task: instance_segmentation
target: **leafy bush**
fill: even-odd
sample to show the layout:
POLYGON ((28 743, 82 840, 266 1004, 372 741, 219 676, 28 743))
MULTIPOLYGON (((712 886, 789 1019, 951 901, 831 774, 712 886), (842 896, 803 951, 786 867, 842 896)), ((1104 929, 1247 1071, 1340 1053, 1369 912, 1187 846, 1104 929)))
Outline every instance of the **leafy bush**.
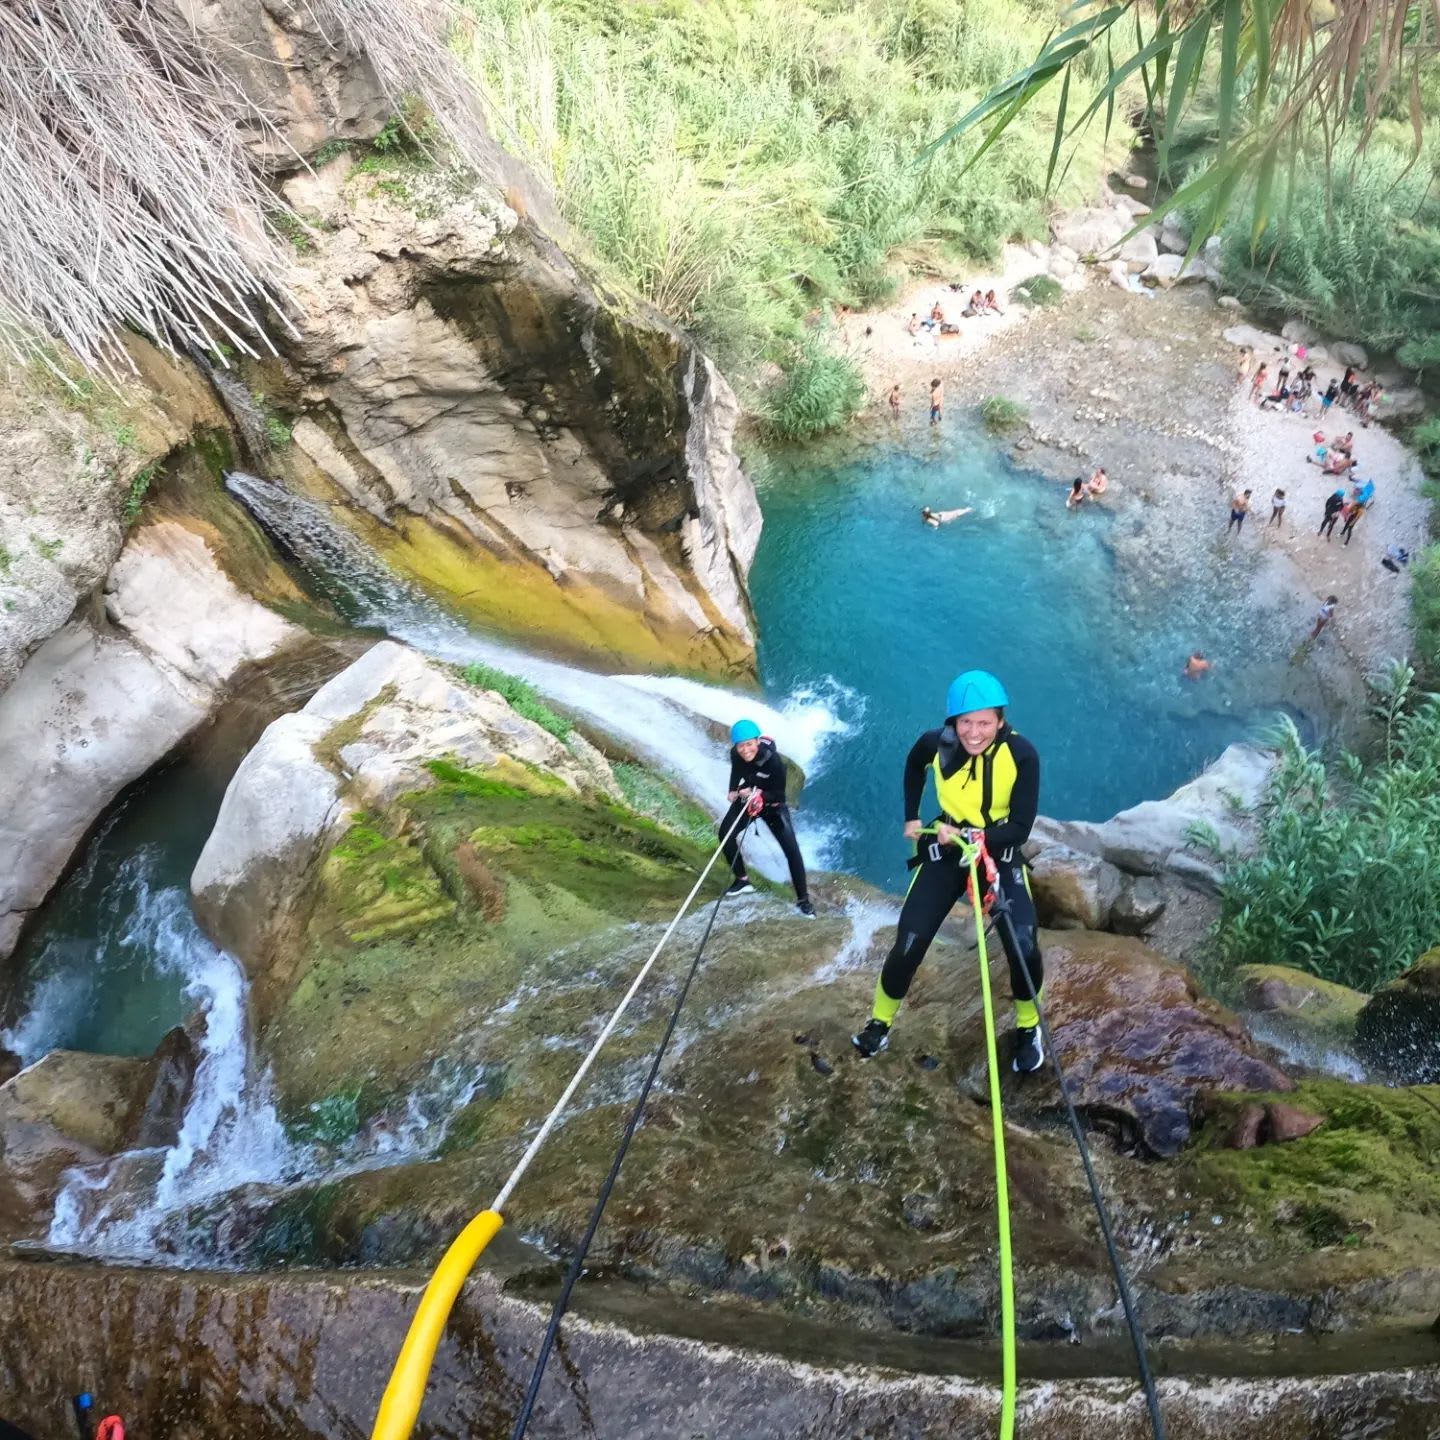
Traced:
POLYGON ((1030 306, 1048 306, 1060 302, 1064 292, 1060 282, 1048 274, 1037 274, 1017 284, 1011 291, 1011 299, 1030 306))
POLYGON ((132 479, 121 514, 122 522, 127 529, 134 525, 138 519, 142 509, 144 499, 158 471, 158 464, 151 464, 141 469, 132 479))
POLYGON ((822 335, 812 334, 793 349, 783 378, 763 400, 762 425, 773 438, 786 441, 804 441, 845 424, 860 407, 865 395, 865 383, 853 359, 828 350, 822 335))
POLYGON ((1028 408, 1021 403, 999 396, 990 396, 981 401, 980 412, 986 425, 992 432, 1001 433, 1011 430, 1024 423, 1028 418, 1028 408))
MULTIPOLYGON (((1288 207, 1281 205, 1255 244, 1253 204, 1240 210, 1224 232, 1222 263, 1228 288, 1247 304, 1277 317, 1300 316, 1333 333, 1385 352, 1407 343, 1413 357, 1434 365, 1440 356, 1440 298, 1432 279, 1440 270, 1440 199, 1431 191, 1432 162, 1414 163, 1407 145, 1380 132, 1362 157, 1339 157, 1329 187, 1320 159, 1301 161, 1288 207)), ((1440 145, 1440 137, 1431 136, 1429 148, 1440 145)))
POLYGON ((550 708, 540 697, 532 685, 520 678, 477 662, 467 665, 461 672, 465 681, 477 688, 499 692, 517 713, 538 725, 563 742, 568 739, 574 727, 571 722, 550 708))
MULTIPOLYGON (((893 294, 897 276, 935 266, 950 257, 994 255, 1003 240, 1044 233, 1050 113, 1024 116, 970 169, 980 138, 944 145, 921 162, 922 152, 990 85, 1028 64, 1051 19, 1012 0, 846 0, 729 0, 723 4, 594 0, 468 0, 463 54, 491 102, 503 135, 552 187, 567 218, 590 241, 604 266, 697 335, 742 384, 767 358, 785 363, 816 306, 876 302, 893 294)), ((1100 172, 1104 144, 1097 132, 1070 169, 1061 201, 1078 201, 1100 172)), ((1077 75, 1068 103, 1075 108, 1094 91, 1091 80, 1077 75)))
POLYGON ((1383 693, 1384 745, 1370 762, 1346 753, 1330 762, 1307 750, 1288 718, 1278 733, 1279 761, 1261 808, 1259 853, 1228 865, 1221 893, 1222 912, 1216 931, 1220 963, 1227 969, 1246 963, 1288 964, 1346 985, 1370 991, 1390 980, 1440 939, 1440 731, 1440 697, 1427 696, 1413 702, 1410 671, 1402 667, 1383 693))

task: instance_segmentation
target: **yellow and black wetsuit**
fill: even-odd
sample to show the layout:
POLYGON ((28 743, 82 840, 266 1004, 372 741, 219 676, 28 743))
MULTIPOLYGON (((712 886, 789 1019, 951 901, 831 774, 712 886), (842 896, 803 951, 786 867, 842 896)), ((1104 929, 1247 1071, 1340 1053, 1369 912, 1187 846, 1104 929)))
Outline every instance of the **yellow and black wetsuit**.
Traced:
MULTIPOLYGON (((979 757, 968 754, 949 724, 921 735, 907 758, 904 782, 905 821, 918 820, 927 775, 934 783, 943 821, 954 826, 983 829, 988 849, 998 868, 998 887, 1009 906, 1010 926, 997 927, 1007 956, 1018 1027, 1033 1028, 1039 1021, 1035 1003, 1043 983, 1043 963, 1038 944, 1036 916, 1020 849, 1032 829, 1038 809, 1040 764, 1034 745, 1003 723, 994 741, 979 757)), ((969 870, 961 864, 959 847, 936 847, 931 836, 921 836, 920 859, 902 908, 895 942, 886 960, 875 993, 873 1015, 891 1025, 917 970, 944 919, 966 891, 969 870)))

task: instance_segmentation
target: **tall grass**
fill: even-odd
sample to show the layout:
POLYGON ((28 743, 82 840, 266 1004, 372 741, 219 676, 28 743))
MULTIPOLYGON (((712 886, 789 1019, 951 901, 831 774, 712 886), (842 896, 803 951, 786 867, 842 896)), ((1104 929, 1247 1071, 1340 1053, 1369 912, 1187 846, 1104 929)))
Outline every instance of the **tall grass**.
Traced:
MULTIPOLYGON (((862 304, 885 299, 908 272, 995 253, 1001 241, 1043 232, 1048 133, 1041 113, 1017 126, 968 173, 973 144, 944 146, 924 164, 919 152, 989 85, 1027 60, 1051 17, 1044 3, 1033 9, 1010 0, 850 0, 707 0, 471 0, 464 55, 490 100, 501 136, 552 184, 564 213, 613 272, 694 332, 743 383, 767 360, 807 360, 806 323, 827 302, 862 304)), ((1099 140, 1071 172, 1076 190, 1099 171, 1099 140)))
POLYGON ((1261 812, 1260 847, 1255 857, 1230 864, 1222 889, 1222 913, 1217 932, 1220 961, 1226 968, 1245 963, 1285 963, 1367 991, 1384 984, 1440 940, 1440 715, 1440 697, 1413 695, 1409 669, 1401 666, 1382 691, 1383 746, 1368 761, 1347 753, 1330 762, 1305 748, 1292 723, 1285 722, 1279 736, 1279 761, 1261 812))

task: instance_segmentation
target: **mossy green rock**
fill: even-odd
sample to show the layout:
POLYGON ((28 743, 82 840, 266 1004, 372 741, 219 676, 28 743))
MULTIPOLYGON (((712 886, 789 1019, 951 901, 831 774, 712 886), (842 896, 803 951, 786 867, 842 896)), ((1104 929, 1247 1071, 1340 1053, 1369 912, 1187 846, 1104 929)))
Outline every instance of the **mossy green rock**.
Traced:
POLYGON ((1426 952, 1409 969, 1373 997, 1358 1016, 1355 1045, 1361 1057, 1374 1073, 1398 1081, 1425 1084, 1440 1083, 1440 945, 1426 952))
POLYGON ((1300 1039, 1308 1038, 1325 1045, 1346 1045, 1353 1041, 1357 1018, 1369 999, 1363 993, 1293 968, 1280 965, 1245 965, 1235 971, 1234 982, 1237 1005, 1249 1014, 1259 1015, 1300 1039))

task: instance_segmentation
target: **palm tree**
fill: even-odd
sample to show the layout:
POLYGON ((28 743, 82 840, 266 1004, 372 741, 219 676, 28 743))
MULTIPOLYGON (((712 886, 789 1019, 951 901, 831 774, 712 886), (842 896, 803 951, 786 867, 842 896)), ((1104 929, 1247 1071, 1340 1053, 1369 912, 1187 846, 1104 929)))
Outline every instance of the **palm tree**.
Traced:
POLYGON ((1214 162, 1175 191, 1173 206, 1198 205, 1203 223, 1194 229, 1198 238, 1218 229, 1240 187, 1255 185, 1254 237, 1260 237, 1272 213, 1278 175, 1292 185, 1302 147, 1315 145, 1328 165, 1342 139, 1355 152, 1363 150, 1384 107, 1400 96, 1407 105, 1418 155, 1425 127, 1420 84, 1422 64, 1434 54, 1440 31, 1440 0, 1160 0, 1127 0, 1111 4, 1081 0, 1072 10, 1085 16, 1050 38, 1031 64, 983 97, 971 111, 933 143, 938 146, 976 127, 988 127, 978 158, 1026 105, 1057 78, 1061 84, 1047 184, 1051 183, 1064 145, 1103 108, 1108 131, 1117 104, 1138 78, 1144 94, 1144 118, 1156 136, 1160 173, 1169 178, 1172 147, 1203 73, 1213 67, 1218 98, 1218 150, 1214 162), (1072 72, 1102 56, 1105 79, 1078 119, 1068 113, 1072 72))

